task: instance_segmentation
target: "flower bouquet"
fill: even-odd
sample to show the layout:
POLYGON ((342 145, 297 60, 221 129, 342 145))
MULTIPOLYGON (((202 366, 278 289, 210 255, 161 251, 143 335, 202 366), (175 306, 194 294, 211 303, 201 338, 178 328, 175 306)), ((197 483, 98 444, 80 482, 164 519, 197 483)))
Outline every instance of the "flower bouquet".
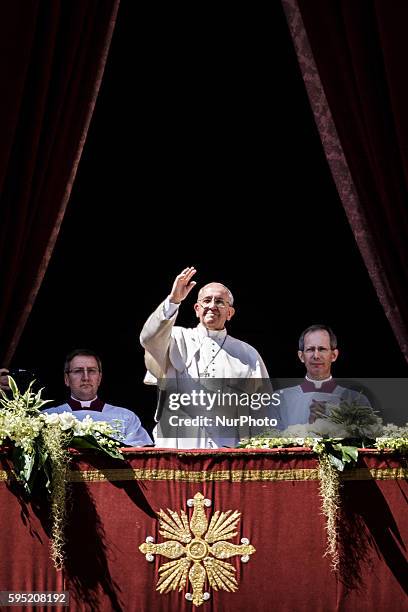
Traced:
POLYGON ((11 392, 11 399, 0 389, 0 445, 11 446, 12 475, 21 486, 27 498, 44 486, 51 499, 52 538, 51 543, 51 555, 58 570, 62 567, 64 558, 64 530, 66 519, 67 471, 70 459, 69 448, 80 449, 93 449, 104 453, 114 458, 124 459, 119 447, 120 431, 115 426, 103 421, 94 421, 88 416, 82 421, 78 421, 72 413, 46 414, 41 412, 41 408, 50 401, 41 398, 42 389, 35 394, 32 389, 34 381, 32 381, 24 393, 20 392, 13 378, 9 376, 9 384, 11 392))
POLYGON ((312 449, 317 453, 325 451, 333 464, 338 470, 342 471, 347 463, 357 462, 357 448, 391 448, 395 450, 408 450, 408 424, 403 427, 398 427, 392 424, 384 426, 382 419, 368 406, 359 404, 355 401, 342 400, 339 405, 326 403, 327 413, 320 413, 318 418, 312 423, 291 425, 284 430, 273 429, 262 435, 240 441, 240 447, 249 448, 281 448, 293 446, 300 446, 312 449))
POLYGON ((321 413, 319 418, 312 423, 293 425, 282 431, 277 429, 271 430, 259 436, 241 440, 239 446, 245 448, 284 448, 297 446, 309 448, 317 454, 319 462, 318 475, 320 483, 319 490, 322 503, 322 511, 326 519, 327 543, 326 553, 330 556, 333 570, 337 570, 340 562, 338 541, 339 535, 339 521, 341 505, 341 497, 340 492, 342 484, 340 476, 346 465, 355 466, 358 460, 358 448, 374 448, 408 454, 408 422, 405 426, 399 427, 393 424, 383 425, 382 419, 368 406, 362 406, 355 402, 341 401, 339 405, 326 404, 327 414, 321 413))

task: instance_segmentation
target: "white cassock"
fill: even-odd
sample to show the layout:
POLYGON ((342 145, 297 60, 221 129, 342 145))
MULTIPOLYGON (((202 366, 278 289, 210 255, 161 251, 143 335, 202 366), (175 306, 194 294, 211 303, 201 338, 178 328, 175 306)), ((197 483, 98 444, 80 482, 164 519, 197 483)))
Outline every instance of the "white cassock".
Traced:
POLYGON ((308 380, 303 381, 302 384, 279 390, 281 402, 279 408, 281 423, 281 428, 285 430, 288 426, 307 424, 311 415, 311 408, 312 402, 323 402, 338 406, 342 401, 346 401, 350 403, 355 402, 362 406, 371 407, 369 401, 365 395, 352 389, 343 387, 337 384, 333 378, 322 383, 318 381, 314 383, 308 380))
POLYGON ((95 421, 105 421, 111 424, 114 428, 119 430, 120 436, 119 440, 128 446, 139 447, 152 445, 152 441, 146 430, 144 429, 138 416, 128 409, 104 403, 102 411, 97 411, 90 408, 77 409, 73 410, 67 402, 61 405, 43 410, 43 412, 51 414, 56 413, 72 412, 75 417, 81 421, 88 415, 95 421))
MULTIPOLYGON (((146 384, 156 384, 160 379, 171 380, 171 389, 178 393, 189 392, 196 384, 198 379, 206 379, 210 385, 210 379, 268 379, 268 372, 260 355, 252 346, 229 335, 225 329, 213 331, 205 328, 201 323, 196 328, 185 328, 174 325, 178 311, 178 305, 170 303, 167 298, 148 319, 141 332, 140 341, 145 350, 145 362, 148 371, 145 380, 146 384)), ((158 427, 155 432, 156 446, 175 448, 211 448, 223 446, 235 446, 239 440, 223 439, 221 432, 214 432, 205 427, 198 427, 192 438, 162 438, 158 427)), ((160 406, 155 420, 160 420, 160 406)), ((178 416, 182 416, 182 411, 178 410, 178 416)))

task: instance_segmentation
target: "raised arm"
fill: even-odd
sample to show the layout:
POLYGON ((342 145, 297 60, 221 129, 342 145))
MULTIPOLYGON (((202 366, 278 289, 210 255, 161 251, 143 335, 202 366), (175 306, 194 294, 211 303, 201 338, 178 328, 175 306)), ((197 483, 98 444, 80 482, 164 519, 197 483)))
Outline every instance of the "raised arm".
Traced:
POLYGON ((197 283, 191 280, 196 273, 195 267, 188 267, 176 276, 168 298, 167 311, 165 308, 165 302, 161 304, 149 318, 144 325, 140 337, 140 341, 145 350, 145 361, 148 371, 157 378, 161 378, 165 373, 168 367, 169 361, 168 357, 171 339, 171 333, 176 318, 177 308, 180 303, 184 300, 197 283))

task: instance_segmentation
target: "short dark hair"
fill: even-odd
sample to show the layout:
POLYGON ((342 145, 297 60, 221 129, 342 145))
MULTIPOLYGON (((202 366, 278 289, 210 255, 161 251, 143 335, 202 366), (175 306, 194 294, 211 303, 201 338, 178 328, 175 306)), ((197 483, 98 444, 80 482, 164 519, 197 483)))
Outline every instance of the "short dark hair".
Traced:
POLYGON ((77 356, 89 356, 94 357, 97 362, 98 366, 100 372, 102 372, 102 363, 99 355, 92 350, 88 349, 74 349, 66 356, 64 366, 64 371, 66 374, 69 370, 71 361, 77 356))
POLYGON ((325 331, 329 334, 330 344, 330 348, 333 350, 337 348, 337 338, 332 329, 328 326, 324 324, 314 324, 305 329, 301 334, 299 338, 299 344, 298 342, 299 351, 304 351, 304 346, 305 336, 309 333, 316 331, 325 331))

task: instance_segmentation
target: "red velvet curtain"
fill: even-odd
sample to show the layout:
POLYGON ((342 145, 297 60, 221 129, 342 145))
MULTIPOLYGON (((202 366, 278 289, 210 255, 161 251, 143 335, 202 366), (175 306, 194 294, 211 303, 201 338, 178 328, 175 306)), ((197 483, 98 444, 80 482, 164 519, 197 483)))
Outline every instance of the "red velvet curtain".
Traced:
POLYGON ((125 451, 126 463, 89 455, 74 455, 68 477, 72 484, 67 535, 67 564, 61 574, 55 571, 49 558, 48 519, 49 505, 43 496, 27 506, 5 483, 7 463, 0 464, 0 518, 4 526, 0 546, 0 590, 55 591, 67 590, 71 596, 69 612, 154 612, 158 611, 203 612, 235 611, 280 612, 340 611, 345 612, 406 612, 408 585, 406 500, 408 494, 407 469, 402 461, 389 453, 360 452, 359 468, 345 471, 342 492, 343 513, 339 541, 341 563, 338 574, 331 571, 330 559, 324 555, 326 544, 325 519, 322 514, 316 458, 311 452, 300 449, 289 450, 177 451, 154 449, 125 451), (160 594, 157 590, 159 568, 172 560, 164 554, 156 553, 150 563, 138 548, 150 535, 156 544, 169 540, 160 531, 157 514, 162 509, 165 513, 185 511, 189 522, 193 511, 187 502, 199 492, 212 502, 204 510, 208 520, 217 512, 236 511, 240 513, 235 536, 225 539, 238 546, 245 537, 256 550, 245 564, 238 553, 224 560, 235 568, 238 588, 235 592, 212 589, 206 580, 205 589, 212 596, 197 609, 184 596, 192 589, 189 581, 183 589, 160 594))
POLYGON ((2 298, 0 302, 0 365, 8 365, 13 354, 45 273, 54 246, 71 192, 102 78, 120 0, 85 0, 78 2, 63 0, 14 0, 0 5, 0 80, 2 84, 0 103, 0 130, 2 134, 0 145, 0 254, 2 286, 2 298))
MULTIPOLYGON (((408 3, 403 0, 388 2, 381 0, 282 0, 306 87, 328 161, 348 218, 369 273, 404 355, 408 360, 408 303, 406 296, 408 285, 408 83, 406 76, 405 61, 408 54, 408 39, 406 31, 408 20, 408 3)), ((328 227, 327 239, 332 239, 332 249, 342 249, 328 227)))

